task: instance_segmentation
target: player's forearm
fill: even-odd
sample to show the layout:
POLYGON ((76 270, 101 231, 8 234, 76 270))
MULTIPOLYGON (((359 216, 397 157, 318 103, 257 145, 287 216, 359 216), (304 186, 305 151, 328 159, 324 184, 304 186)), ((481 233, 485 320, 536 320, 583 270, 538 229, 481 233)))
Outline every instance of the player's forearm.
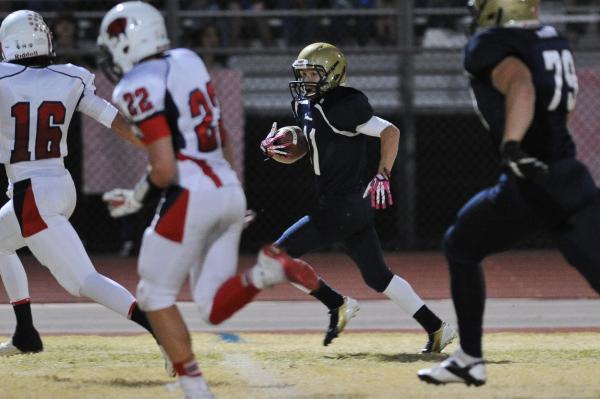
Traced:
POLYGON ((522 141, 533 119, 535 99, 535 90, 531 81, 523 79, 512 82, 505 95, 505 112, 506 114, 503 141, 522 141))
POLYGON ((398 151, 400 135, 399 129, 393 125, 390 125, 381 132, 380 141, 380 161, 378 169, 378 173, 384 173, 389 174, 394 164, 398 151))
POLYGON ((140 139, 137 138, 134 132, 134 126, 129 123, 120 113, 117 113, 111 125, 111 129, 121 138, 140 148, 145 148, 145 146, 140 139))
POLYGON ((151 182, 156 186, 160 188, 165 188, 178 182, 177 165, 171 141, 171 137, 169 136, 157 140, 148 145, 148 157, 150 168, 148 175, 151 182))

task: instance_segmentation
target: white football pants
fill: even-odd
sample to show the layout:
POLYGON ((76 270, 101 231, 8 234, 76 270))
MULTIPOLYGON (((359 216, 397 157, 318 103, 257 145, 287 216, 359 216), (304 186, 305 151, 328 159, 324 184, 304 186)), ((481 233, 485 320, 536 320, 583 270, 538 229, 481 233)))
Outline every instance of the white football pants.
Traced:
POLYGON ((221 285, 236 273, 237 267, 240 236, 243 228, 242 223, 246 208, 246 201, 243 189, 239 186, 225 186, 201 191, 190 191, 183 189, 168 194, 151 226, 146 229, 143 239, 139 258, 138 269, 141 278, 137 294, 140 306, 143 310, 152 311, 163 309, 173 305, 184 281, 189 275, 191 292, 203 318, 208 322, 215 294, 221 285), (164 228, 168 221, 171 229, 164 228), (180 234, 172 233, 180 228, 180 234))
POLYGON ((15 183, 13 198, 0 209, 0 257, 2 278, 10 298, 13 302, 23 295, 28 296, 26 276, 22 265, 14 251, 26 245, 41 264, 47 267, 60 284, 73 296, 85 296, 127 317, 131 306, 135 299, 126 289, 113 281, 97 273, 86 252, 80 239, 68 220, 74 209, 76 202, 76 191, 70 174, 65 170, 61 176, 36 177, 15 183))

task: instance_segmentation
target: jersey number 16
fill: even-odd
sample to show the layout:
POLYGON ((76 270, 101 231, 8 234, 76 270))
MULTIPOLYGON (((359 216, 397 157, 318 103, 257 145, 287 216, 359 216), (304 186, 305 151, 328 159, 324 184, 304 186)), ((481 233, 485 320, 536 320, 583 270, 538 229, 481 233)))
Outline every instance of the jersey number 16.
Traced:
POLYGON ((66 110, 64 105, 60 102, 54 101, 45 101, 37 108, 37 124, 34 131, 30 133, 30 102, 21 102, 14 104, 11 108, 11 116, 15 119, 14 136, 15 143, 11 155, 10 163, 53 158, 58 158, 61 156, 60 151, 60 144, 62 137, 62 132, 59 126, 65 123, 66 110), (29 150, 30 137, 35 140, 35 153, 33 159, 29 150))

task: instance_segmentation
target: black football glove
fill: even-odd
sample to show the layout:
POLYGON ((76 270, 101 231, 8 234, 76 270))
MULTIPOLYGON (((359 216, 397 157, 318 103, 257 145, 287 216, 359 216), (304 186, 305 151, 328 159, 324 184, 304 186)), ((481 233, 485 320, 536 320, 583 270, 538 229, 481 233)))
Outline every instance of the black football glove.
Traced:
POLYGON ((500 151, 503 166, 507 167, 517 178, 535 180, 546 176, 548 172, 548 168, 547 164, 532 156, 524 152, 520 147, 520 143, 518 141, 510 140, 502 143, 500 151))

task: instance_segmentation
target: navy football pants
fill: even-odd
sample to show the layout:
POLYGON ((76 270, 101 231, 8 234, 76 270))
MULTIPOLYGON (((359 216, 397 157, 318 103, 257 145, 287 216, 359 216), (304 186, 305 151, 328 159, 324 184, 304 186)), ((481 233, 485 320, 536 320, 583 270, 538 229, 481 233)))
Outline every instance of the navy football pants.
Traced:
POLYGON ((449 228, 444 237, 443 245, 450 269, 452 294, 458 320, 462 348, 470 355, 481 357, 481 341, 485 294, 485 284, 481 262, 486 256, 508 249, 519 240, 529 234, 544 229, 549 231, 566 260, 580 272, 594 289, 600 293, 600 198, 596 187, 585 166, 573 159, 566 159, 551 165, 549 176, 543 181, 535 184, 506 175, 502 175, 497 185, 479 192, 459 211, 455 224, 449 228))
POLYGON ((350 196, 321 198, 316 209, 309 215, 303 217, 283 233, 275 243, 283 248, 293 257, 299 257, 313 250, 329 246, 336 243, 342 243, 346 253, 358 266, 364 280, 368 286, 379 292, 384 292, 392 278, 393 274, 384 262, 381 246, 373 224, 372 211, 368 201, 363 199, 360 195, 348 195, 350 196))

